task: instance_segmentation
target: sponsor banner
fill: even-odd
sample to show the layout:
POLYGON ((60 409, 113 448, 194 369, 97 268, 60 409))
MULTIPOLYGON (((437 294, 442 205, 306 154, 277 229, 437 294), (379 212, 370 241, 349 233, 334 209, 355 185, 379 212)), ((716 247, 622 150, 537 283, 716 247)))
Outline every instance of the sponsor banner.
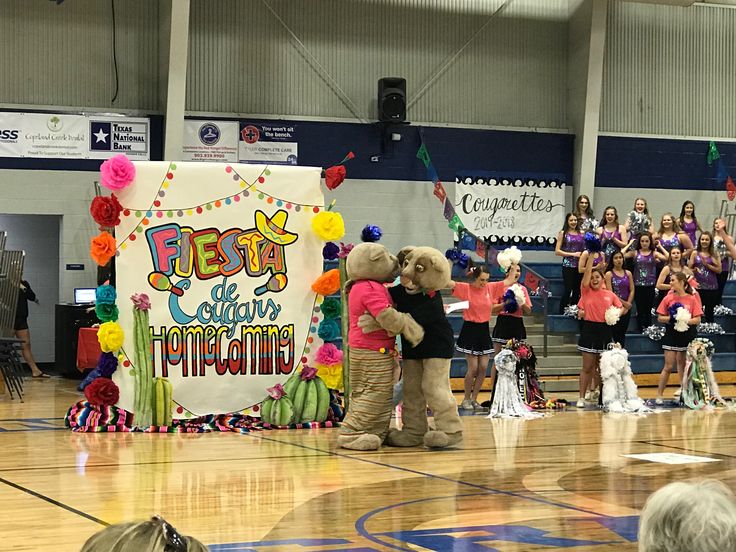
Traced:
POLYGON ((500 244, 535 245, 539 246, 553 243, 564 219, 565 211, 565 193, 566 183, 553 175, 520 176, 512 175, 494 175, 473 173, 458 175, 456 179, 455 210, 463 226, 475 236, 500 244))
POLYGON ((183 159, 191 161, 205 161, 238 162, 238 138, 239 126, 237 122, 219 121, 185 120, 184 125, 183 150, 183 159))
POLYGON ((269 123, 262 123, 240 122, 239 159, 241 163, 260 163, 296 165, 298 158, 297 130, 295 125, 277 122, 269 123))
POLYGON ((324 244, 311 229, 313 216, 324 207, 319 168, 184 162, 136 162, 136 182, 117 193, 126 213, 116 230, 118 251, 116 267, 120 323, 125 333, 124 354, 132 367, 115 371, 114 378, 120 389, 119 407, 134 409, 135 339, 133 310, 127 298, 136 292, 149 294, 153 375, 168 378, 173 387, 174 418, 205 414, 239 412, 261 402, 267 395, 267 388, 283 382, 302 364, 311 362, 319 346, 317 331, 321 317, 317 296, 310 286, 323 270, 322 248, 324 244))
POLYGON ((146 160, 150 159, 150 143, 149 120, 145 118, 129 118, 89 116, 68 114, 28 113, 0 113, 0 157, 82 159, 105 159, 119 153, 124 153, 133 159, 146 160))
POLYGON ((146 160, 150 159, 150 127, 148 118, 105 118, 89 116, 89 158, 96 159, 108 158, 115 154, 122 153, 133 159, 146 160))

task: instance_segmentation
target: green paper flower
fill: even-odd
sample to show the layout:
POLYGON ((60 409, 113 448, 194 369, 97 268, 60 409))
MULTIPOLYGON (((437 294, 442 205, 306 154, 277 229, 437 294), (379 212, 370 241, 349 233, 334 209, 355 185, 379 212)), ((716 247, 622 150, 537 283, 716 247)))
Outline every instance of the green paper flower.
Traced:
POLYGON ((118 320, 119 315, 119 311, 117 305, 113 304, 105 303, 98 303, 95 307, 95 312, 98 319, 102 322, 107 322, 114 321, 118 320))
POLYGON ((337 299, 325 299, 321 306, 321 309, 325 319, 335 319, 341 316, 341 301, 337 299))

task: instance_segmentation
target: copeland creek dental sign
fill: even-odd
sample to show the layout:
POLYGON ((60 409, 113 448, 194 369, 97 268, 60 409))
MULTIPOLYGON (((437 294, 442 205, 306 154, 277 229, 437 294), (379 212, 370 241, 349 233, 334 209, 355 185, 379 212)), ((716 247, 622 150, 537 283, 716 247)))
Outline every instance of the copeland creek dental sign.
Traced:
POLYGON ((565 183, 559 178, 546 176, 537 178, 526 177, 459 175, 456 179, 455 211, 464 227, 478 238, 501 244, 541 245, 554 243, 555 239, 565 215, 565 183))
MULTIPOLYGON (((266 395, 266 388, 285 381, 306 357, 317 296, 309 286, 322 272, 322 243, 311 229, 311 219, 324 206, 319 168, 224 164, 147 162, 137 164, 136 184, 120 191, 120 201, 125 210, 117 230, 117 291, 120 302, 135 293, 147 293, 151 298, 150 327, 154 375, 170 379, 176 405, 195 415, 237 412, 260 402, 266 395)), ((120 389, 119 407, 132 410, 134 398, 134 376, 119 369, 114 378, 120 389)), ((125 332, 124 354, 129 358, 134 350, 133 309, 121 308, 119 321, 125 332)))

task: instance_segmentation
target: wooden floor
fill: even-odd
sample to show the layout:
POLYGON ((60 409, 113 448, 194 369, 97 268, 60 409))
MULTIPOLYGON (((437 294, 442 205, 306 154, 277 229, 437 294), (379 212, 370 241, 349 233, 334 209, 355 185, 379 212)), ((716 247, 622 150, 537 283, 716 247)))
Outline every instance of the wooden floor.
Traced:
POLYGON ((71 380, 28 381, 24 405, 0 395, 0 502, 4 510, 0 528, 0 550, 77 551, 89 536, 109 524, 161 514, 184 534, 194 535, 217 551, 305 551, 351 550, 516 551, 564 549, 634 551, 639 511, 650 492, 671 481, 697 476, 715 477, 736 487, 736 412, 723 410, 707 413, 676 409, 643 417, 571 410, 533 421, 465 417, 465 440, 462 448, 440 452, 386 448, 376 453, 355 453, 335 448, 335 430, 256 431, 246 434, 159 435, 141 434, 75 434, 63 429, 63 414, 78 397, 71 380), (713 458, 716 462, 673 465, 627 458, 622 455, 642 453, 677 453, 713 458))

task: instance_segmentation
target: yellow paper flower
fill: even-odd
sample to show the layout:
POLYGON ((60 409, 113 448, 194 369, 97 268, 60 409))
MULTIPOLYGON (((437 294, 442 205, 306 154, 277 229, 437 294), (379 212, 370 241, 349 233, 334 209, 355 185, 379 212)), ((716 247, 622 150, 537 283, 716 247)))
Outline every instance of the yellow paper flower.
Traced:
POLYGON ((339 213, 330 211, 323 211, 315 215, 312 221, 312 228, 316 235, 325 241, 332 241, 337 240, 344 236, 345 232, 344 222, 342 217, 339 213))
POLYGON ((318 363, 314 363, 317 367, 317 374, 324 382, 328 389, 335 389, 341 391, 344 389, 343 384, 343 368, 342 364, 329 365, 323 365, 318 363))
POLYGON ((124 339, 124 333, 120 325, 116 322, 106 322, 100 325, 97 335, 102 352, 114 352, 118 350, 122 347, 124 339))

